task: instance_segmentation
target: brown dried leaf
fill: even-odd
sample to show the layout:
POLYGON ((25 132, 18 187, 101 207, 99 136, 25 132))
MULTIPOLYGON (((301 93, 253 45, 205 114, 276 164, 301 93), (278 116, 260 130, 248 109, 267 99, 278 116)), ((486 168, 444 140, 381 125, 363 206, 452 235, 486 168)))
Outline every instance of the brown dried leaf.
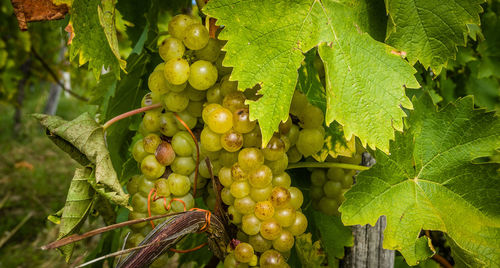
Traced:
POLYGON ((56 5, 50 0, 11 0, 18 22, 20 28, 23 32, 28 29, 27 24, 29 22, 51 20, 63 19, 68 11, 69 9, 67 5, 56 5))

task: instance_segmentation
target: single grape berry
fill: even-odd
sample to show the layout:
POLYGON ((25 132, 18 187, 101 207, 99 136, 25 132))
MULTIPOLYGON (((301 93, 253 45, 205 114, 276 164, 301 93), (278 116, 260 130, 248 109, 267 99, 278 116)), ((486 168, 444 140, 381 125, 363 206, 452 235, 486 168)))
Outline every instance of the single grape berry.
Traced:
POLYGON ((206 90, 213 86, 217 79, 218 75, 216 67, 212 63, 202 60, 200 60, 193 63, 190 67, 190 72, 188 80, 190 85, 194 88, 198 90, 206 90))
POLYGON ((197 50, 201 49, 206 46, 209 40, 209 34, 207 29, 201 24, 197 23, 189 25, 186 29, 185 34, 183 40, 184 45, 188 48, 192 50, 197 50))
POLYGON ((165 63, 164 70, 164 75, 168 82, 174 85, 180 85, 184 83, 188 80, 190 73, 190 68, 189 64, 185 59, 179 58, 173 58, 171 59, 165 63))

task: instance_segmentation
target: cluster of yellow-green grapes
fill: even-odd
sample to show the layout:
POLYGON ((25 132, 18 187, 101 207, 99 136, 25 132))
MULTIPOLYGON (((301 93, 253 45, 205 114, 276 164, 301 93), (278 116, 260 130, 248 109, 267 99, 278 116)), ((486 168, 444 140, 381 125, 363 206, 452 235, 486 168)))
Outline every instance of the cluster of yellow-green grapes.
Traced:
MULTIPOLYGON (((133 144, 132 151, 133 158, 138 162, 142 174, 133 177, 126 186, 131 197, 131 205, 134 209, 129 215, 129 220, 168 213, 188 210, 194 207, 194 200, 192 188, 195 175, 197 152, 195 143, 187 128, 192 130, 203 124, 201 117, 204 104, 215 98, 217 102, 221 98, 220 85, 227 86, 230 68, 223 67, 221 63, 224 55, 220 50, 223 43, 215 39, 210 38, 207 29, 196 18, 186 15, 177 15, 168 23, 169 36, 160 44, 159 53, 164 62, 160 63, 149 76, 148 83, 149 92, 142 100, 142 107, 158 104, 162 104, 159 108, 145 112, 139 130, 140 138, 133 144)), ((127 247, 136 247, 153 228, 148 222, 132 225, 132 233, 127 241, 127 247)), ((210 176, 205 161, 200 161, 197 188, 202 189, 210 176)), ((153 267, 165 262, 166 254, 154 262, 153 267)), ((211 153, 202 149, 200 159, 211 153)), ((156 225, 163 220, 156 220, 156 225)), ((214 170, 219 170, 214 165, 214 170)))
MULTIPOLYGON (((311 183, 310 196, 312 200, 312 207, 328 215, 339 215, 338 209, 344 200, 344 193, 349 189, 350 189, 353 183, 353 177, 356 173, 356 170, 338 168, 338 166, 326 169, 322 168, 313 168, 310 175, 311 183)), ((328 162, 333 162, 360 165, 362 157, 362 151, 358 149, 358 153, 354 154, 352 157, 340 156, 334 159, 329 159, 328 162)))

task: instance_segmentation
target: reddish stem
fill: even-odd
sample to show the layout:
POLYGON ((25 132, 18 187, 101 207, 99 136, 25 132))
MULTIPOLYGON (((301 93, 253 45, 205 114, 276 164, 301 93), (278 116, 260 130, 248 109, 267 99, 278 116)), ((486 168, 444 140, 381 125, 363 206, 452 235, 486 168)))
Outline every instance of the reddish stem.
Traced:
POLYGON ((195 172, 193 190, 193 197, 197 198, 196 197, 197 183, 199 170, 199 166, 200 158, 199 160, 200 155, 198 142, 196 137, 189 127, 188 126, 180 117, 177 113, 174 113, 175 116, 179 121, 186 129, 190 134, 196 146, 197 155, 195 172))
POLYGON ((139 108, 119 115, 113 118, 108 121, 103 125, 103 129, 105 130, 114 123, 122 119, 147 111, 162 107, 162 105, 160 104, 153 104, 148 106, 139 108))

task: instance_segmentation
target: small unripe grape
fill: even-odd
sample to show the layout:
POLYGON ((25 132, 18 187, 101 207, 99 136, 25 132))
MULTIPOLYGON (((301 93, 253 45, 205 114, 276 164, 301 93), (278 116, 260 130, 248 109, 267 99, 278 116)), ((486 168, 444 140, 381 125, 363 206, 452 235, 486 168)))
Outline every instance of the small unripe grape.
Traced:
POLYGON ((223 263, 223 267, 226 268, 247 268, 249 264, 245 263, 241 263, 237 261, 233 253, 231 253, 226 256, 223 263))
POLYGON ((228 131, 232 128, 233 124, 232 120, 233 122, 232 114, 228 109, 221 107, 211 111, 208 115, 206 123, 211 130, 217 133, 222 134, 228 131))
POLYGON ((174 37, 170 37, 166 39, 160 44, 159 51, 158 51, 161 58, 166 62, 171 59, 174 58, 180 58, 184 55, 185 49, 184 45, 183 45, 182 41, 174 37))
POLYGON ((222 145, 220 143, 220 134, 218 134, 209 129, 209 128, 205 127, 202 131, 200 137, 200 141, 204 149, 208 151, 214 152, 219 150, 222 149, 222 145))
POLYGON ((166 197, 159 198, 156 200, 151 200, 150 204, 150 208, 153 215, 160 215, 165 214, 169 211, 166 210, 165 204, 167 205, 167 207, 171 200, 171 198, 170 196, 166 196, 166 197))
POLYGON ((180 174, 175 173, 171 173, 173 174, 170 174, 167 180, 168 180, 168 184, 171 194, 178 196, 182 196, 188 193, 191 187, 191 185, 190 181, 188 177, 180 174))
POLYGON ((314 154, 320 151, 323 147, 324 142, 323 138, 324 134, 319 128, 315 128, 309 129, 303 129, 300 131, 298 140, 296 146, 299 152, 306 156, 306 157, 314 154))
POLYGON ((250 244, 242 242, 237 245, 234 251, 234 254, 237 261, 244 263, 249 263, 252 258, 254 254, 254 252, 253 248, 250 244))
POLYGON ((196 23, 196 20, 191 17, 187 15, 181 14, 174 16, 170 21, 168 25, 168 33, 172 36, 180 40, 183 40, 186 33, 186 28, 190 25, 196 23))
POLYGON ((248 196, 246 196, 242 198, 236 198, 234 202, 234 206, 236 210, 240 213, 244 215, 249 214, 253 214, 255 206, 255 202, 248 196))
POLYGON ((308 222, 306 216, 302 213, 298 211, 295 214, 295 218, 294 222, 291 226, 287 227, 287 230, 291 232, 294 236, 297 236, 304 233, 306 230, 308 222))
POLYGON ((146 94, 145 94, 141 102, 141 107, 144 107, 159 103, 161 102, 161 96, 159 93, 149 92, 146 94))
POLYGON ((233 91, 233 92, 228 93, 224 98, 222 102, 222 106, 228 109, 232 112, 233 112, 239 109, 247 108, 247 105, 245 105, 245 101, 246 99, 245 95, 241 92, 237 91, 233 91))
POLYGON ((208 103, 221 103, 222 99, 222 97, 220 89, 220 84, 216 83, 210 88, 206 91, 206 98, 208 103))
POLYGON ((141 172, 149 179, 153 179, 161 177, 161 176, 165 171, 165 166, 162 166, 155 157, 154 155, 147 155, 141 162, 141 172))
POLYGON ((325 171, 322 169, 314 169, 311 174, 311 184, 315 186, 323 186, 327 180, 326 177, 325 171))
POLYGON ((334 181, 338 181, 340 182, 342 178, 343 178, 345 174, 343 169, 335 167, 331 167, 333 168, 329 168, 327 172, 327 178, 330 180, 334 181))
POLYGON ((324 195, 323 187, 321 186, 312 186, 310 189, 310 196, 312 199, 317 200, 321 199, 324 195))
POLYGON ((233 165, 231 168, 231 174, 234 181, 245 181, 248 179, 248 175, 241 167, 238 162, 234 164, 233 165))
POLYGON ((274 176, 273 175, 272 185, 275 186, 281 186, 285 188, 286 188, 290 187, 291 183, 291 177, 285 172, 282 173, 278 175, 274 176))
POLYGON ((176 118, 177 119, 176 123, 178 128, 181 129, 186 129, 186 125, 189 129, 192 129, 196 126, 197 122, 198 122, 196 117, 190 114, 187 110, 182 111, 177 114, 179 116, 180 120, 176 118), (184 124, 180 121, 182 120, 184 123, 184 124))
POLYGON ((228 209, 227 209, 230 221, 235 224, 238 224, 242 222, 242 214, 239 213, 234 207, 235 206, 229 206, 228 209))
MULTIPOLYGON (((256 252, 263 252, 271 248, 272 246, 272 241, 266 239, 261 236, 260 234, 255 234, 257 235, 251 235, 248 240, 256 252)), ((260 229, 260 224, 259 227, 260 229)))
POLYGON ((132 155, 134 159, 138 162, 141 162, 143 158, 147 156, 148 154, 149 153, 145 151, 142 139, 139 139, 134 145, 132 149, 132 155))
POLYGON ((163 71, 165 63, 164 62, 160 62, 162 63, 157 64, 153 71, 163 71))
POLYGON ((206 46, 209 40, 209 35, 208 31, 202 24, 196 23, 197 24, 192 24, 188 26, 185 30, 185 34, 183 40, 184 45, 188 48, 192 50, 197 50, 201 49, 206 46))
POLYGON ((230 81, 230 75, 225 75, 221 80, 221 92, 223 96, 225 96, 232 92, 234 92, 238 90, 238 82, 236 81, 230 81))
POLYGON ((286 135, 288 138, 290 142, 290 146, 295 146, 298 139, 300 131, 300 128, 296 125, 292 125, 289 131, 286 135))
POLYGON ((164 75, 164 71, 154 71, 149 75, 148 80, 148 87, 150 91, 159 94, 164 94, 168 92, 167 81, 164 75))
POLYGON ((233 182, 231 172, 231 168, 226 167, 222 167, 219 172, 218 175, 219 180, 221 184, 225 187, 230 187, 233 182))
POLYGON ((324 197, 320 199, 319 204, 319 208, 322 213, 329 215, 337 215, 339 214, 338 209, 339 205, 336 199, 328 198, 329 197, 324 197))
MULTIPOLYGON (((168 82, 170 81, 166 80, 166 84, 168 91, 173 92, 178 92, 176 93, 183 92, 185 90, 187 83, 188 82, 181 83, 183 84, 175 85, 168 82)), ((167 93, 169 92, 166 92, 163 94, 167 93)))
POLYGON ((264 188, 272 183, 272 172, 270 168, 265 165, 261 165, 257 168, 252 170, 249 174, 248 178, 249 182, 253 187, 258 188, 264 188))
POLYGON ((143 241, 145 237, 142 234, 138 233, 134 233, 127 239, 126 244, 126 248, 131 248, 136 247, 143 241))
POLYGON ((250 185, 245 181, 236 181, 232 183, 230 187, 231 194, 236 198, 242 198, 246 196, 250 193, 250 185))
POLYGON ((278 251, 272 250, 268 250, 262 254, 259 261, 260 267, 261 268, 265 268, 284 267, 282 268, 288 267, 284 258, 278 251))
POLYGON ((207 45, 201 49, 197 50, 194 52, 196 57, 200 60, 204 60, 212 62, 216 61, 220 53, 220 46, 218 41, 214 39, 210 38, 208 41, 207 45))
POLYGON ((177 120, 175 117, 172 112, 167 112, 162 114, 161 114, 159 118, 159 129, 162 134, 168 137, 171 137, 175 135, 179 130, 177 126, 177 120))
POLYGON ((279 223, 273 218, 265 220, 261 223, 260 233, 264 238, 269 240, 273 240, 279 237, 280 232, 281 234, 282 229, 279 223))
POLYGON ((250 191, 250 195, 253 200, 257 202, 266 200, 271 196, 272 190, 273 189, 272 185, 270 185, 268 186, 260 189, 258 188, 254 188, 252 187, 250 191))
POLYGON ((222 150, 220 154, 220 161, 223 166, 228 167, 232 167, 238 160, 238 152, 228 152, 224 150, 222 150))
POLYGON ((206 95, 206 91, 202 91, 194 89, 191 85, 188 85, 184 91, 190 100, 191 101, 202 101, 205 99, 206 95))
POLYGON ((148 202, 147 198, 138 193, 137 193, 133 195, 131 201, 131 205, 135 211, 143 213, 146 213, 147 211, 148 202))
POLYGON ((283 141, 280 138, 273 136, 266 147, 262 150, 265 158, 267 160, 274 161, 278 160, 284 156, 285 152, 285 145, 283 141))
POLYGON ((187 157, 176 157, 171 166, 171 168, 173 172, 187 176, 191 174, 196 168, 196 163, 193 159, 193 158, 189 156, 187 157))
POLYGON ((209 117, 210 114, 217 109, 223 107, 219 104, 215 103, 211 103, 204 107, 204 108, 202 112, 202 118, 205 123, 208 121, 209 117))
POLYGON ((350 188, 352 186, 353 182, 353 178, 351 174, 348 174, 344 176, 343 175, 341 183, 343 188, 346 189, 350 188))
POLYGON ((264 157, 260 149, 254 148, 244 148, 239 152, 238 157, 238 162, 242 169, 246 171, 250 171, 257 168, 263 164, 264 162, 264 157))
POLYGON ((290 205, 296 210, 300 208, 303 202, 303 195, 299 188, 293 187, 291 187, 287 189, 289 190, 291 196, 290 201, 290 205))
POLYGON ((302 158, 302 154, 297 150, 296 146, 292 146, 287 152, 287 156, 289 164, 290 163, 295 163, 299 162, 302 158))
POLYGON ((134 175, 127 184, 127 192, 131 195, 132 195, 138 192, 139 190, 138 191, 139 184, 142 179, 140 175, 134 175))
POLYGON ((296 90, 294 93, 291 103, 290 108, 290 113, 297 115, 301 114, 302 112, 306 107, 309 103, 306 96, 302 93, 296 90))
POLYGON ((160 121, 159 119, 161 114, 159 110, 153 110, 145 112, 142 122, 142 124, 145 130, 149 132, 155 132, 159 130, 160 126, 160 121))
POLYGON ((292 233, 286 230, 284 230, 280 233, 279 237, 274 240, 273 239, 272 245, 273 243, 273 248, 281 252, 286 252, 290 250, 293 246, 295 241, 292 233))
POLYGON ((177 196, 173 198, 175 199, 179 199, 183 201, 185 203, 180 202, 181 201, 173 200, 171 203, 171 207, 174 213, 175 212, 180 212, 189 210, 194 207, 195 202, 193 196, 189 193, 185 195, 180 197, 177 196))
POLYGON ((291 207, 286 207, 281 209, 275 210, 274 217, 282 227, 288 227, 292 225, 295 219, 295 209, 291 207))
MULTIPOLYGON (((148 179, 145 175, 143 175, 138 185, 138 192, 145 197, 149 197, 148 196, 152 188, 153 189, 154 187, 154 183, 153 181, 148 179)), ((155 179, 157 178, 152 178, 155 179)))
POLYGON ((176 154, 180 156, 191 156, 195 150, 195 145, 193 140, 189 133, 186 131, 178 131, 173 137, 171 143, 172 143, 172 147, 176 154))
POLYGON ((255 235, 259 233, 260 232, 261 222, 253 213, 249 214, 242 217, 242 225, 241 229, 248 235, 255 235))
POLYGON ((239 150, 243 145, 243 135, 240 133, 233 130, 231 130, 221 135, 221 140, 220 142, 223 148, 227 151, 231 152, 235 152, 239 150))
POLYGON ((156 149, 161 142, 162 142, 160 137, 156 134, 153 133, 149 134, 143 138, 143 146, 145 151, 152 154, 155 153, 156 149))
POLYGON ((244 134, 244 143, 243 147, 247 148, 252 147, 258 147, 260 148, 262 143, 262 139, 260 127, 254 127, 252 131, 248 133, 244 134))
POLYGON ((206 90, 213 86, 217 80, 217 70, 215 66, 211 63, 203 60, 200 60, 193 63, 190 67, 189 84, 194 88, 198 90, 206 90))
POLYGON ((323 186, 323 190, 326 196, 330 198, 335 198, 341 193, 342 189, 342 185, 340 182, 334 181, 330 181, 329 179, 323 186))
POLYGON ((301 126, 304 128, 317 128, 322 126, 323 124, 324 119, 324 115, 321 109, 311 104, 310 104, 306 106, 306 108, 299 114, 299 118, 301 122, 301 126))
POLYGON ((165 63, 164 69, 164 73, 166 80, 170 83, 174 85, 180 85, 186 82, 188 79, 190 75, 190 68, 189 64, 185 59, 179 58, 173 58, 171 59, 165 63))
POLYGON ((252 130, 256 128, 256 121, 251 121, 250 118, 249 113, 249 109, 247 108, 241 108, 243 109, 238 109, 233 111, 233 128, 237 131, 244 134, 247 133, 251 132, 252 130))
POLYGON ((158 161, 161 165, 166 166, 170 165, 174 160, 176 156, 176 155, 171 145, 167 142, 162 141, 158 146, 155 152, 155 156, 158 161))
POLYGON ((273 174, 280 174, 284 172, 288 166, 288 157, 286 153, 282 155, 284 156, 283 157, 275 161, 266 161, 265 163, 271 170, 273 174))
POLYGON ((289 139, 286 135, 280 135, 279 138, 284 142, 285 146, 285 152, 286 152, 290 149, 291 145, 289 139))
POLYGON ((170 111, 175 112, 180 112, 186 109, 189 104, 189 98, 182 93, 172 92, 170 92, 165 95, 164 100, 165 107, 170 111))
POLYGON ((160 178, 154 182, 154 187, 156 191, 156 195, 159 197, 164 196, 170 196, 171 192, 169 187, 168 180, 163 178, 160 178))
POLYGON ((291 198, 290 192, 285 188, 280 186, 277 186, 273 188, 270 198, 271 203, 272 203, 275 208, 282 208, 288 205, 291 198))
MULTIPOLYGON (((132 211, 130 212, 129 213, 128 220, 133 220, 146 218, 149 216, 145 213, 143 213, 132 211)), ((143 222, 137 223, 129 226, 131 227, 131 228, 135 230, 139 230, 144 227, 149 223, 145 221, 143 222)))
POLYGON ((230 192, 230 189, 226 187, 224 187, 221 191, 221 198, 224 203, 225 204, 229 206, 234 204, 235 199, 230 192))
POLYGON ((202 116, 203 104, 205 103, 202 101, 190 101, 188 106, 185 111, 189 113, 192 117, 195 117, 195 126, 198 120, 197 118, 202 116))
POLYGON ((272 218, 275 212, 274 207, 270 201, 261 201, 256 203, 254 212, 257 218, 258 218, 261 220, 267 220, 272 218))

